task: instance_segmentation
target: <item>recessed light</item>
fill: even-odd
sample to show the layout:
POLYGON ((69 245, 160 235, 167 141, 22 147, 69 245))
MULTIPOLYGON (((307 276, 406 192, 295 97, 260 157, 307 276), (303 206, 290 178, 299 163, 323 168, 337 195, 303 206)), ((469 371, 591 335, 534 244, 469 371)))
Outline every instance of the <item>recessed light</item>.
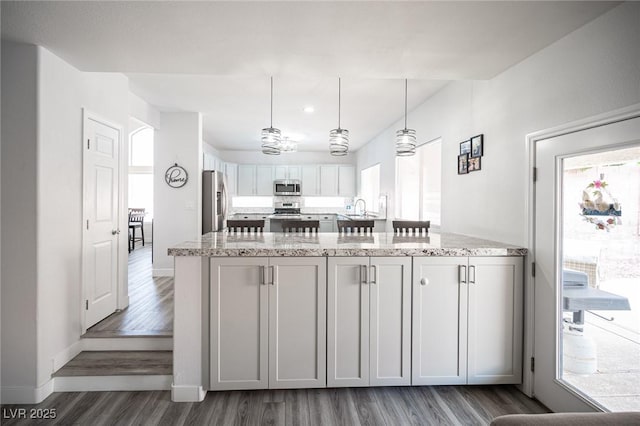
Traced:
POLYGON ((307 106, 303 108, 303 111, 306 113, 313 113, 315 110, 316 109, 312 106, 307 106))

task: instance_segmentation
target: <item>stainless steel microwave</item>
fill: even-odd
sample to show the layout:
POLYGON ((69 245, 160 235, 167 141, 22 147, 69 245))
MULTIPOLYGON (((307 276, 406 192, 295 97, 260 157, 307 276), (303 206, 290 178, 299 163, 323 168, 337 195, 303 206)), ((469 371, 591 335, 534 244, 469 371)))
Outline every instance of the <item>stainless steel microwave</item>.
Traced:
POLYGON ((301 180, 274 180, 274 195, 285 196, 297 196, 301 195, 301 180))

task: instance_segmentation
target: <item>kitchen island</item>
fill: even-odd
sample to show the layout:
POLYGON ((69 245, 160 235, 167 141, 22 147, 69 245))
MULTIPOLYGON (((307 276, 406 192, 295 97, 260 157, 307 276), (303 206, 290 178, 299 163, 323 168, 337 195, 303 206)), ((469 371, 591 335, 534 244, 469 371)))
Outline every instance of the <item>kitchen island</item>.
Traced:
POLYGON ((520 383, 522 367, 523 258, 527 249, 455 234, 430 234, 426 236, 406 236, 389 233, 357 234, 295 234, 273 233, 239 234, 225 232, 208 234, 195 241, 184 242, 168 250, 175 260, 174 381, 171 394, 174 401, 201 401, 208 390, 443 384, 520 383))

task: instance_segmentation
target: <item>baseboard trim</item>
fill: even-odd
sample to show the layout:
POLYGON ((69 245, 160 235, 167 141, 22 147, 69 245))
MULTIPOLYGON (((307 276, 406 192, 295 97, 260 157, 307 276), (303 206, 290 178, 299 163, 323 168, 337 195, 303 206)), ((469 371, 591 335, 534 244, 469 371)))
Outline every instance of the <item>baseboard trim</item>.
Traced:
POLYGON ((206 390, 204 390, 202 386, 195 386, 175 385, 171 384, 172 400, 174 402, 199 402, 203 401, 206 395, 206 390))
POLYGON ((55 392, 71 392, 94 391, 142 391, 165 390, 170 390, 173 376, 169 375, 136 375, 134 376, 99 376, 55 377, 55 392))
POLYGON ((152 276, 155 277, 173 277, 174 275, 174 269, 172 268, 154 268, 152 271, 152 276))
POLYGON ((82 338, 82 351, 102 351, 117 350, 121 351, 168 350, 173 350, 173 337, 124 337, 122 338, 82 338))
POLYGON ((51 375, 55 372, 66 364, 76 356, 83 350, 83 344, 82 340, 78 340, 71 345, 67 348, 59 353, 53 358, 51 375))
POLYGON ((37 404, 43 401, 54 392, 54 381, 52 378, 40 387, 18 386, 3 386, 1 389, 1 404, 37 404))

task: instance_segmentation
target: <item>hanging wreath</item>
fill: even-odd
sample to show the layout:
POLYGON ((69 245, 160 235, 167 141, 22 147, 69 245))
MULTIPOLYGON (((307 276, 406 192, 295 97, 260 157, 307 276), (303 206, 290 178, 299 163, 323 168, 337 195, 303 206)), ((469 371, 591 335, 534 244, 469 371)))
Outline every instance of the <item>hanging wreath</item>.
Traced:
POLYGON ((605 230, 608 232, 616 226, 621 224, 621 207, 617 200, 610 193, 607 188, 610 185, 604 180, 604 175, 600 175, 600 179, 592 182, 583 190, 582 201, 580 204, 581 212, 580 214, 586 222, 595 225, 597 230, 605 230), (606 196, 611 202, 605 201, 604 196, 606 196))

